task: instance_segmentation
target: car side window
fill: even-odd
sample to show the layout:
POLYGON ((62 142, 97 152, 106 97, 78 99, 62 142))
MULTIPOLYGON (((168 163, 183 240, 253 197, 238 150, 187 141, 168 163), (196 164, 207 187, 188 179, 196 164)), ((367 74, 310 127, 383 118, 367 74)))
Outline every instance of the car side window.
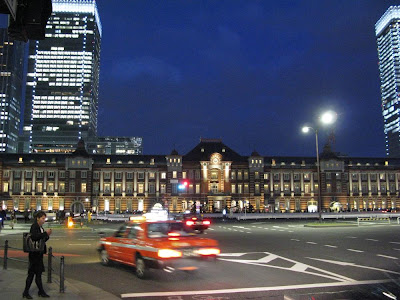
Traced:
POLYGON ((126 230, 126 226, 124 225, 120 227, 118 231, 113 235, 116 237, 123 237, 126 230))
POLYGON ((127 237, 128 238, 132 239, 136 239, 137 237, 137 229, 135 227, 131 227, 127 237))

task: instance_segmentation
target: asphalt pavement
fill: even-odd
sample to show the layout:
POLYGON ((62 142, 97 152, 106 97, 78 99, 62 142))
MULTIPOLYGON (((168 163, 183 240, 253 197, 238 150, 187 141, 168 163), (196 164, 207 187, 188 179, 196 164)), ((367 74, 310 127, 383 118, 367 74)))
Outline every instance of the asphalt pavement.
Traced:
MULTIPOLYGON (((47 272, 42 273, 42 279, 45 291, 52 299, 94 299, 105 300, 120 299, 120 298, 99 288, 92 285, 69 278, 65 278, 64 285, 64 292, 60 294, 60 279, 58 275, 53 273, 52 276, 52 283, 47 283, 47 272)), ((3 241, 0 250, 0 264, 0 290, 1 298, 10 300, 17 299, 22 299, 22 294, 25 286, 25 282, 27 275, 27 270, 18 269, 9 267, 5 270, 3 267, 4 246, 3 241)), ((22 232, 30 231, 29 230, 31 224, 16 224, 13 230, 6 222, 5 226, 0 233, 4 240, 6 235, 21 233, 21 239, 22 237, 22 232)), ((34 281, 30 290, 30 295, 35 299, 39 298, 37 294, 38 290, 34 281)))

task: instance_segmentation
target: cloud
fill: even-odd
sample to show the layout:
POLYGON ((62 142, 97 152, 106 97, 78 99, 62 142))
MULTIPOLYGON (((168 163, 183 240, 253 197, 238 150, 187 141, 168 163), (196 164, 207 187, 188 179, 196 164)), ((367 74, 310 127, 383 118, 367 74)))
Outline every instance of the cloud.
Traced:
POLYGON ((154 57, 147 57, 149 56, 132 59, 127 58, 119 60, 113 64, 112 68, 112 72, 113 78, 124 81, 131 81, 131 80, 141 76, 146 75, 158 80, 170 82, 177 83, 181 82, 182 78, 181 73, 178 68, 159 59, 154 57))

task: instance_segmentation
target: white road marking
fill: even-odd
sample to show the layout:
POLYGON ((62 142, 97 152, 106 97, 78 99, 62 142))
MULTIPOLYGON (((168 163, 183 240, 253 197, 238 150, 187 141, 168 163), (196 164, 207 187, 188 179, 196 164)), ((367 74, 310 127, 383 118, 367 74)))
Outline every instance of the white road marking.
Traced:
POLYGON ((135 293, 121 294, 121 298, 141 298, 145 297, 176 296, 183 296, 196 294, 199 295, 222 294, 246 293, 255 292, 279 291, 284 290, 306 289, 315 288, 335 287, 344 286, 371 285, 392 282, 389 278, 384 280, 377 280, 355 281, 350 281, 327 283, 320 283, 310 284, 294 285, 261 287, 243 288, 232 289, 210 290, 182 291, 168 292, 157 292, 139 293, 135 293))
POLYGON ((346 249, 349 251, 360 253, 364 252, 364 251, 353 249, 346 249))
POLYGON ((394 248, 393 249, 393 250, 400 251, 400 249, 394 248))
POLYGON ((390 242, 388 243, 396 244, 400 244, 400 242, 390 242))
POLYGON ((268 230, 270 229, 266 227, 266 228, 263 229, 268 230))
POLYGON ((312 242, 307 242, 305 243, 316 245, 318 243, 312 242))
POLYGON ((274 254, 269 254, 271 255, 268 255, 256 261, 259 263, 267 263, 277 258, 278 258, 278 256, 274 254))
POLYGON ((301 240, 296 239, 292 239, 290 240, 299 242, 301 240))
POLYGON ((293 233, 295 231, 289 231, 287 232, 293 233))
MULTIPOLYGON (((237 259, 219 258, 219 260, 232 262, 235 263, 240 263, 265 267, 297 272, 311 275, 320 277, 327 278, 339 281, 355 281, 354 279, 322 269, 310 265, 305 269, 310 269, 310 271, 304 270, 304 267, 297 269, 293 269, 286 267, 282 267, 274 265, 269 265, 264 263, 262 258, 257 260, 243 259, 237 259)), ((277 258, 281 260, 295 264, 299 264, 300 262, 284 257, 280 256, 267 252, 260 252, 268 255, 268 256, 272 255, 277 258)), ((256 251, 251 253, 257 253, 256 251)), ((272 259, 264 258, 268 260, 272 259)))
POLYGON ((337 246, 331 245, 324 245, 324 246, 332 248, 337 248, 337 246))
POLYGON ((221 256, 236 257, 242 256, 248 253, 222 253, 217 256, 221 256))
POLYGON ((335 260, 328 260, 316 258, 306 257, 307 258, 314 260, 321 261, 325 262, 339 265, 344 266, 348 266, 361 268, 366 269, 379 271, 387 273, 398 274, 400 274, 399 272, 397 272, 389 270, 377 268, 367 266, 357 265, 354 263, 343 262, 335 260))
POLYGON ((356 239, 358 237, 350 236, 345 237, 347 238, 356 239))
POLYGON ((309 266, 305 264, 301 263, 296 263, 295 265, 290 268, 290 270, 296 271, 298 272, 302 272, 306 271, 306 270, 309 266))
POLYGON ((380 240, 372 239, 367 239, 365 240, 377 242, 380 240))
POLYGON ((386 258, 395 260, 399 259, 396 257, 389 256, 378 254, 377 254, 377 256, 386 258))

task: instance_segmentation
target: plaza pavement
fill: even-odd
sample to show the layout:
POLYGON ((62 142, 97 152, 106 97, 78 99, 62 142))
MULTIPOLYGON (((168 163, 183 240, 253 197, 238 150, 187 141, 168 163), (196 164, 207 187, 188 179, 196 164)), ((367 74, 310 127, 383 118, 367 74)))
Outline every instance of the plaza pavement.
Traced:
MULTIPOLYGON (((18 269, 8 267, 6 271, 3 268, 3 253, 5 236, 12 234, 21 234, 22 238, 22 232, 29 231, 31 224, 16 224, 13 230, 7 223, 0 233, 0 237, 2 237, 2 244, 0 250, 1 254, 0 263, 0 298, 9 300, 22 299, 22 294, 25 286, 25 282, 27 275, 27 270, 18 269)), ((64 286, 64 293, 60 293, 59 276, 53 272, 52 277, 52 283, 47 283, 47 272, 42 274, 42 279, 45 291, 53 299, 90 299, 107 300, 120 299, 120 298, 99 288, 86 283, 71 279, 65 277, 64 286)), ((35 282, 33 282, 30 291, 30 295, 35 299, 39 299, 37 292, 38 292, 35 282)))

